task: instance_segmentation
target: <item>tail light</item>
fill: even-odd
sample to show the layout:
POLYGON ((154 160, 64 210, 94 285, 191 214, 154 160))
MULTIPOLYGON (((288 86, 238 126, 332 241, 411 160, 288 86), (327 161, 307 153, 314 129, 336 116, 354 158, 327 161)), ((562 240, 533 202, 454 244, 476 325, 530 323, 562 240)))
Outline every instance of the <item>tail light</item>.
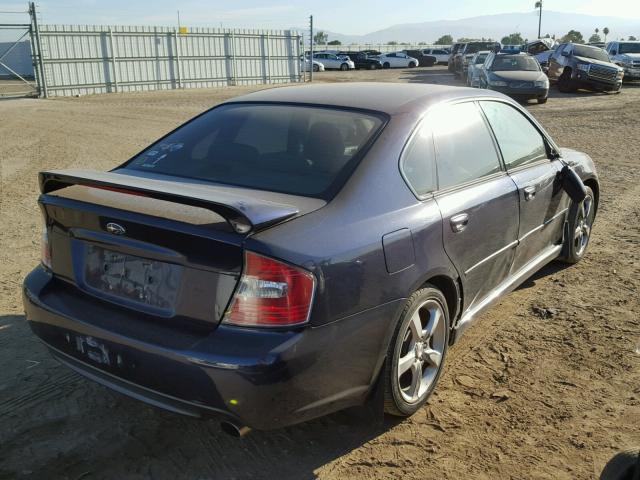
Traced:
POLYGON ((313 274, 302 269, 250 252, 245 252, 245 267, 236 292, 223 322, 229 324, 247 326, 273 327, 298 325, 307 322, 313 297, 315 283, 313 274))
POLYGON ((50 269, 51 269, 51 251, 49 242, 49 238, 47 226, 45 222, 43 222, 41 240, 41 261, 43 265, 50 269))

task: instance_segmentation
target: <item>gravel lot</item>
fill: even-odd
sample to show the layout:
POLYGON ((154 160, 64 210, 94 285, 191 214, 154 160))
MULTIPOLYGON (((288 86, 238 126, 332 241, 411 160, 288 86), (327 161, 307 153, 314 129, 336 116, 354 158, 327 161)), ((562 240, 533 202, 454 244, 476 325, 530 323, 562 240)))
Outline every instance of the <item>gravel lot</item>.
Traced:
MULTIPOLYGON (((255 89, 237 88, 108 95, 50 100, 0 100, 1 221, 0 241, 0 478, 262 479, 428 478, 501 478, 593 479, 616 451, 640 445, 640 86, 626 85, 620 95, 589 94, 559 95, 554 89, 549 104, 529 107, 560 145, 585 151, 595 159, 602 181, 601 205, 587 259, 573 267, 551 264, 484 316, 451 351, 440 385, 428 405, 409 420, 375 423, 367 412, 344 412, 276 432, 254 432, 241 441, 222 434, 216 422, 194 420, 159 411, 85 380, 50 358, 44 347, 31 335, 22 314, 20 282, 39 259, 40 213, 37 206, 37 172, 43 169, 79 167, 111 169, 171 128, 220 101, 255 89)), ((444 68, 316 73, 316 81, 377 80, 399 82, 455 83, 444 68)))

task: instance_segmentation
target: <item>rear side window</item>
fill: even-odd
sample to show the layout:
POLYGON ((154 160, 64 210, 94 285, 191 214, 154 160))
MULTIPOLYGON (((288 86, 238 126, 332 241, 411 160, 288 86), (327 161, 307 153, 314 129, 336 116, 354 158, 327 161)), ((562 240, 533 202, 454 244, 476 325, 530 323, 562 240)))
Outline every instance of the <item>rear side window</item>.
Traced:
POLYGON ((537 161, 547 157, 545 144, 541 134, 524 115, 511 106, 501 102, 481 101, 480 103, 495 135, 507 169, 510 169, 537 161))
POLYGON ((402 154, 401 167, 407 181, 419 196, 429 193, 437 189, 437 179, 435 157, 432 130, 427 121, 423 121, 407 144, 402 154))
POLYGON ((437 163, 439 188, 443 189, 478 179, 497 172, 501 170, 500 161, 490 133, 483 118, 476 104, 471 102, 448 105, 440 108, 431 115, 437 163))
POLYGON ((382 116, 347 110, 276 104, 231 104, 218 107, 193 120, 148 148, 129 162, 126 168, 245 187, 328 199, 333 196, 355 167, 361 152, 385 122, 382 116))

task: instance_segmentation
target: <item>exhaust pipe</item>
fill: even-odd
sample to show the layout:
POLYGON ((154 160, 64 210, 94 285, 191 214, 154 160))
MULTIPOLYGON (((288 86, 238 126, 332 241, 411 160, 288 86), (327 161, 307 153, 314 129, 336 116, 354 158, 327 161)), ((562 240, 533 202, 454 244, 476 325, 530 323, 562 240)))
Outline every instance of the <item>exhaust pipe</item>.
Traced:
POLYGON ((251 428, 247 426, 238 424, 232 421, 225 420, 221 422, 220 426, 221 426, 222 431, 234 437, 239 438, 246 436, 251 430, 251 428))

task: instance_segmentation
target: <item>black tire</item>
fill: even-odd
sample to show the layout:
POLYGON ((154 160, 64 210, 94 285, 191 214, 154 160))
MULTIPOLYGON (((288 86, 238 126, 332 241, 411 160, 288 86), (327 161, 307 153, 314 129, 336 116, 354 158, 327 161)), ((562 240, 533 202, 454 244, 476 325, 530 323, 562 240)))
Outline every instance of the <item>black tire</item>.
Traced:
POLYGON ((383 65, 384 70, 385 69, 389 69, 390 68, 390 64, 389 62, 385 62, 383 65))
POLYGON ((585 186, 587 195, 583 201, 578 203, 572 202, 570 208, 568 218, 566 235, 562 258, 563 261, 570 264, 574 264, 580 261, 586 253, 589 242, 597 208, 597 201, 591 188, 585 186), (587 225, 589 230, 584 241, 582 239, 578 240, 576 232, 584 218, 583 207, 587 210, 587 225), (590 202, 588 208, 585 202, 590 202))
POLYGON ((313 67, 312 67, 314 72, 318 72, 320 67, 317 65, 313 65, 313 67))
POLYGON ((349 69, 349 68, 348 64, 344 63, 340 65, 340 69, 341 71, 345 71, 349 69))
POLYGON ((543 104, 547 103, 548 97, 543 97, 541 98, 537 98, 537 103, 539 104, 543 104))
MULTIPOLYGON (((383 372, 384 389, 384 409, 386 413, 396 416, 405 417, 412 415, 426 403, 438 382, 445 361, 449 340, 450 323, 446 300, 443 294, 432 286, 429 285, 415 292, 408 300, 401 314, 389 346, 383 372), (427 305, 440 309, 440 321, 435 321, 438 337, 438 343, 436 347, 435 332, 426 342, 432 342, 429 348, 436 350, 442 350, 438 366, 431 364, 426 367, 431 369, 430 376, 430 383, 424 392, 417 396, 415 401, 410 402, 405 399, 402 391, 401 378, 398 374, 400 356, 404 350, 404 356, 413 355, 411 347, 407 352, 407 340, 406 336, 409 332, 413 317, 419 310, 424 312, 418 316, 424 324, 423 328, 427 329, 432 319, 427 305)), ((423 371, 421 366, 419 379, 423 377, 423 371)), ((423 366, 429 362, 425 361, 423 366)), ((407 373, 414 374, 408 370, 407 373)))
POLYGON ((565 70, 559 78, 557 84, 559 91, 563 93, 572 93, 578 90, 571 79, 571 73, 569 70, 565 70))
POLYGON ((634 450, 629 450, 618 453, 606 464, 600 476, 600 480, 634 480, 640 477, 640 452, 639 448, 634 450))
POLYGON ((375 63, 371 63, 370 65, 369 63, 369 68, 370 70, 374 70, 376 69, 376 65, 375 63))
POLYGON ((408 66, 410 68, 415 68, 417 66, 415 62, 410 62, 408 66))

